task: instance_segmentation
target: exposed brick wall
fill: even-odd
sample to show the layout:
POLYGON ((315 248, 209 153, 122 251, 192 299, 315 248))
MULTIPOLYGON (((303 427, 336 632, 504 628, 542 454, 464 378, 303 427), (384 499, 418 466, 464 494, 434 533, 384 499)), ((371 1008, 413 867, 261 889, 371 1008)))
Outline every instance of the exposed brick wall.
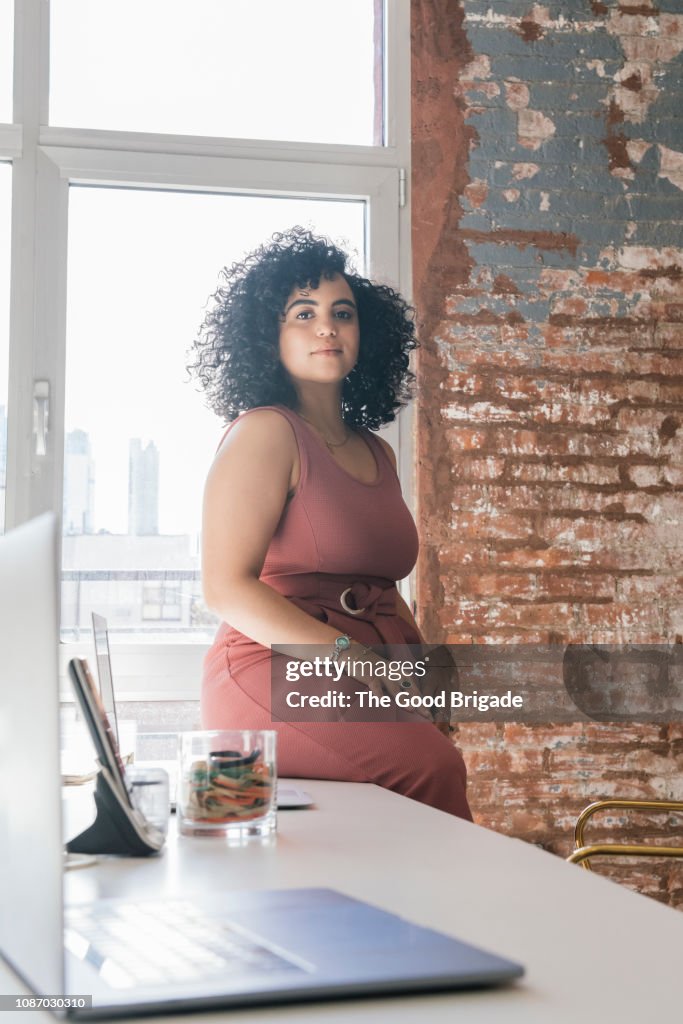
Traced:
MULTIPOLYGON (((422 550, 418 571, 418 610, 429 640, 527 642, 672 640, 683 633, 683 34, 681 0, 639 3, 613 0, 550 0, 542 6, 510 0, 413 0, 413 191, 415 300, 422 322, 418 375, 418 508, 422 550)), ((470 796, 477 821, 565 854, 571 847, 571 825, 579 809, 592 799, 615 794, 683 798, 683 727, 532 727, 473 725, 461 727, 458 739, 470 767, 470 796)), ((653 860, 630 871, 640 887, 673 903, 683 903, 683 867, 653 860)), ((656 835, 672 827, 653 818, 644 833, 656 835)))

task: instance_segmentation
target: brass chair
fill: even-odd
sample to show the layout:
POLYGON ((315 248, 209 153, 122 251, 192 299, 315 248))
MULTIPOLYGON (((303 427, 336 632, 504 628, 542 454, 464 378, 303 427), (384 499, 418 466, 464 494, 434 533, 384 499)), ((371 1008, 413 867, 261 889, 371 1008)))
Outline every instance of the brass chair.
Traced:
POLYGON ((667 813, 676 812, 683 814, 683 801, 607 799, 594 802, 585 808, 578 817, 575 828, 575 849, 567 859, 570 863, 577 863, 587 870, 591 870, 590 858, 601 856, 671 857, 683 859, 683 845, 673 846, 646 844, 601 843, 586 845, 584 841, 584 831, 586 824, 593 815, 599 812, 610 809, 652 811, 667 813))

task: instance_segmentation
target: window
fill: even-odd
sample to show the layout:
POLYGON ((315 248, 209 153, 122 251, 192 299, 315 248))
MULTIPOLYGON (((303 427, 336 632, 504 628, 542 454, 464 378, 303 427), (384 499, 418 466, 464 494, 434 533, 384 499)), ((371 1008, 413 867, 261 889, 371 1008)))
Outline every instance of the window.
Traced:
MULTIPOLYGON (((180 623, 183 617, 183 607, 181 587, 181 583, 165 580, 158 583, 144 583, 142 595, 142 620, 147 621, 171 621, 180 623)), ((188 613, 186 625, 189 629, 191 625, 190 618, 191 602, 187 601, 187 608, 188 613)))
POLYGON ((344 243, 363 272, 366 202, 282 198, 228 194, 71 186, 69 198, 69 221, 63 529, 64 599, 62 605, 62 638, 78 638, 90 607, 106 616, 114 638, 121 633, 160 638, 210 640, 218 622, 202 606, 199 553, 200 512, 203 484, 223 427, 187 382, 184 367, 186 351, 197 330, 207 298, 216 287, 221 266, 231 264, 273 232, 295 224, 309 225, 344 243), (181 575, 186 615, 145 614, 133 624, 116 582, 126 576, 128 592, 137 589, 137 606, 149 571, 162 572, 170 568, 181 575), (87 585, 88 601, 75 599, 87 585), (141 572, 137 582, 127 577, 133 569, 141 572))
POLYGON ((13 7, 12 0, 0 0, 0 122, 8 123, 12 121, 13 67, 13 7))
MULTIPOLYGON (((196 696, 201 661, 216 624, 202 602, 199 568, 199 518, 203 480, 221 435, 221 425, 185 377, 185 357, 220 269, 276 231, 300 222, 355 249, 357 267, 409 291, 409 213, 402 186, 409 170, 409 0, 349 0, 342 11, 307 0, 119 0, 16 0, 18 120, 0 123, 0 229, 13 217, 26 228, 14 234, 12 254, 12 377, 8 384, 4 296, 11 276, 0 251, 0 401, 8 422, 7 523, 12 526, 48 508, 62 512, 62 664, 76 653, 90 654, 89 612, 97 609, 109 618, 119 687, 127 697, 196 696), (48 412, 44 452, 39 429, 42 410, 48 412)), ((0 50, 0 118, 4 67, 0 50)), ((9 12, 0 0, 0 19, 9 12)))
POLYGON ((344 0, 343 7, 318 0, 77 0, 52 0, 50 124, 65 126, 222 137, 363 145, 382 144, 382 75, 377 73, 376 47, 382 36, 382 5, 369 0, 344 0))

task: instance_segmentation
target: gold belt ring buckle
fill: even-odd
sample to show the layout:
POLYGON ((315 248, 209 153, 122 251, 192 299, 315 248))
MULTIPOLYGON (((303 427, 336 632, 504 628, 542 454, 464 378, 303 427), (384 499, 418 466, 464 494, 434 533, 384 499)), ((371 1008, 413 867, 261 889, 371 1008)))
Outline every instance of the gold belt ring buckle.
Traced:
POLYGON ((352 591, 352 587, 347 587, 341 594, 339 600, 344 611, 353 616, 361 615, 366 609, 364 608, 358 609, 354 609, 349 606, 346 599, 348 594, 352 591))

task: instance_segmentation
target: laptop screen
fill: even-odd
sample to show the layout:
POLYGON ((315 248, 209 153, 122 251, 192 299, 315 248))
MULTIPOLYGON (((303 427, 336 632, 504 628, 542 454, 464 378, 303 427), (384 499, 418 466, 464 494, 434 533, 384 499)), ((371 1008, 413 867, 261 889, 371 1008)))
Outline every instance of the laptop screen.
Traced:
POLYGON ((116 711, 108 634, 107 620, 102 616, 93 612, 92 617, 95 653, 100 694, 105 712, 112 727, 117 744, 120 750, 120 741, 116 711))
POLYGON ((0 536, 0 953, 35 990, 44 993, 64 992, 62 945, 62 844, 59 723, 56 519, 49 513, 0 536))

